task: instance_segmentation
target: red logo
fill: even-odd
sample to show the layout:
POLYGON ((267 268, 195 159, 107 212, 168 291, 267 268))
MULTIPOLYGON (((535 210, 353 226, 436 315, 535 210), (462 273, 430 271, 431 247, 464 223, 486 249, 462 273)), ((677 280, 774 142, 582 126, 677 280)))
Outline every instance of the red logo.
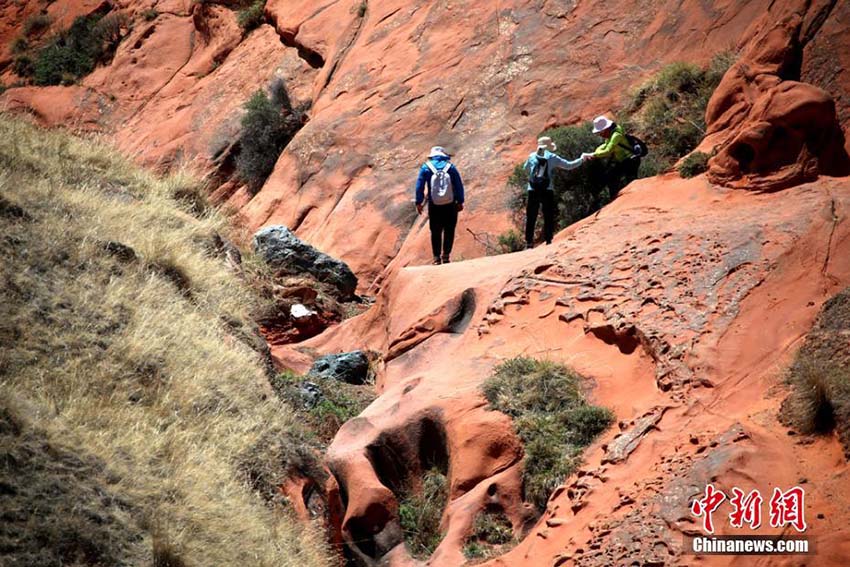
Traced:
MULTIPOLYGON (((802 533, 808 528, 805 519, 805 492, 803 488, 796 486, 784 492, 780 488, 775 488, 769 503, 769 523, 772 528, 781 528, 789 525, 802 533)), ((733 510, 728 515, 730 525, 735 528, 742 528, 746 526, 755 531, 762 525, 762 506, 764 499, 757 488, 747 493, 737 487, 731 489, 732 497, 728 500, 733 510)), ((706 533, 713 534, 715 530, 712 514, 718 510, 727 497, 724 492, 715 488, 713 484, 707 484, 703 497, 693 500, 691 507, 692 515, 703 518, 703 528, 706 533)))
POLYGON ((698 517, 703 516, 703 527, 706 532, 711 534, 714 533, 714 527, 712 517, 713 512, 715 512, 726 498, 726 495, 721 491, 717 491, 712 484, 708 484, 705 490, 705 494, 703 498, 698 500, 694 500, 691 509, 692 513, 698 517))
POLYGON ((804 515, 804 506, 805 492, 801 487, 796 486, 783 493, 779 488, 775 488, 770 503, 770 525, 774 528, 783 527, 790 524, 799 532, 804 532, 807 527, 804 515))

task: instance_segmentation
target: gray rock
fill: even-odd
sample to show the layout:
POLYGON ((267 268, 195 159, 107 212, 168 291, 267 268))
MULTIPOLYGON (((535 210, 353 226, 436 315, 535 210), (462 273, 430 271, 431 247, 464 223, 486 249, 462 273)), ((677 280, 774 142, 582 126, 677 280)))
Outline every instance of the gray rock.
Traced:
POLYGON ((342 381, 354 385, 363 385, 369 377, 369 361, 364 351, 355 351, 346 353, 327 355, 321 357, 316 360, 307 375, 342 381))
POLYGON ((324 397, 322 390, 318 385, 312 382, 303 382, 300 387, 298 393, 305 409, 311 409, 317 406, 324 397))
POLYGON ((273 268, 286 270, 295 273, 308 272, 321 281, 335 286, 345 298, 353 296, 357 286, 357 278, 349 267, 344 262, 327 255, 301 240, 286 227, 281 225, 265 227, 256 233, 253 240, 254 248, 265 260, 273 268))

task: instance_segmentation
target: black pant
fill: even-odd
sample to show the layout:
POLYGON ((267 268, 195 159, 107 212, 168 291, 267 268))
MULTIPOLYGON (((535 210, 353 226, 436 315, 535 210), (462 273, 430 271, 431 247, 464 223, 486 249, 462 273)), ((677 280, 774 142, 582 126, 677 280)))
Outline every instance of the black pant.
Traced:
POLYGON ((431 236, 432 249, 434 257, 448 257, 451 253, 453 245, 458 216, 457 207, 455 203, 444 205, 436 205, 429 203, 428 211, 431 236))
POLYGON ((542 190, 532 190, 527 193, 528 198, 527 207, 526 229, 525 234, 527 245, 533 245, 534 239, 536 222, 540 206, 542 206, 544 221, 544 238, 547 243, 551 243, 554 235, 555 206, 554 191, 544 189, 542 190))
POLYGON ((618 194, 621 189, 637 178, 641 161, 640 158, 632 157, 619 162, 612 162, 607 163, 601 168, 596 168, 594 176, 594 183, 596 190, 596 196, 597 200, 601 200, 601 192, 604 187, 608 187, 610 198, 613 200, 618 194))

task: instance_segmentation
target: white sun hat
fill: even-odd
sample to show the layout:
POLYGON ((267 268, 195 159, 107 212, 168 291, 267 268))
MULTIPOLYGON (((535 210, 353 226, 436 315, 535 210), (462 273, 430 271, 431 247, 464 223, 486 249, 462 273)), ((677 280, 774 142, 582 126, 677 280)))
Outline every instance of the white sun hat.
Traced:
POLYGON ((612 120, 602 115, 597 117, 593 121, 593 128, 592 132, 597 134, 608 129, 614 124, 612 120))
POLYGON ((428 158, 442 157, 451 158, 450 154, 441 146, 435 146, 431 148, 428 158))
POLYGON ((538 149, 545 149, 553 152, 557 150, 557 146, 554 142, 551 137, 546 136, 538 138, 538 149))

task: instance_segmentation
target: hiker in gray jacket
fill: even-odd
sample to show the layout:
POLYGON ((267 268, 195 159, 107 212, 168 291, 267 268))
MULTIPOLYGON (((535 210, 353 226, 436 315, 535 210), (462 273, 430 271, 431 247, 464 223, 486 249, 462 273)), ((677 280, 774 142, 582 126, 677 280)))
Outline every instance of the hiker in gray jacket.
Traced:
POLYGON ((554 234, 556 207, 553 183, 555 169, 571 170, 580 166, 583 162, 583 157, 571 161, 562 158, 554 153, 558 148, 550 137, 540 137, 538 141, 538 149, 530 155, 523 167, 528 174, 527 197, 527 211, 525 236, 527 249, 533 247, 536 222, 539 210, 542 206, 544 221, 544 238, 547 244, 551 244, 554 234))

